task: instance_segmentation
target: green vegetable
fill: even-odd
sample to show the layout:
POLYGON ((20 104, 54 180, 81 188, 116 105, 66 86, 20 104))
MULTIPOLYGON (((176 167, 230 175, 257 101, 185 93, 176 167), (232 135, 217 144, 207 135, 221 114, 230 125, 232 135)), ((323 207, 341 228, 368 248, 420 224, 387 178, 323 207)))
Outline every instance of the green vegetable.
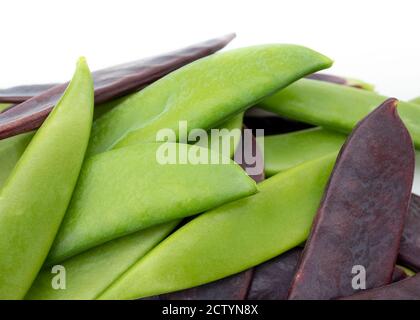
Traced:
POLYGON ((409 102, 417 104, 420 104, 420 97, 416 97, 416 98, 409 100, 409 102))
POLYGON ((155 159, 164 146, 176 150, 182 147, 191 155, 210 150, 191 145, 172 143, 165 144, 157 143, 146 143, 109 151, 86 160, 70 204, 47 260, 47 264, 54 264, 102 243, 154 225, 200 213, 223 204, 252 194, 257 191, 255 183, 240 167, 230 159, 226 159, 227 164, 161 164, 155 159))
POLYGON ((10 104, 0 103, 0 112, 1 112, 10 106, 10 104))
POLYGON ((204 140, 199 140, 195 145, 209 148, 216 152, 229 154, 231 158, 233 157, 236 149, 240 141, 241 136, 242 132, 243 120, 244 113, 240 113, 223 123, 217 128, 214 129, 220 129, 220 134, 212 136, 211 134, 212 128, 208 133, 208 139, 204 140), (229 150, 223 151, 224 146, 229 146, 229 150))
POLYGON ((188 120, 188 130, 196 128, 208 129, 217 126, 226 119, 243 111, 266 96, 275 92, 296 80, 308 74, 330 66, 331 60, 307 48, 291 45, 264 45, 239 49, 213 55, 199 60, 185 66, 173 72, 123 101, 121 105, 104 115, 94 124, 88 154, 97 154, 113 148, 127 145, 143 141, 156 141, 156 133, 163 128, 173 129, 178 135, 179 120, 188 120))
POLYGON ((317 127, 305 130, 297 131, 290 133, 267 136, 257 138, 257 142, 264 145, 264 169, 267 176, 271 176, 279 172, 285 171, 302 163, 311 160, 324 156, 333 152, 338 152, 347 137, 343 134, 317 127))
MULTIPOLYGON (((321 126, 346 133, 350 132, 355 125, 371 111, 387 99, 373 92, 353 88, 325 82, 305 79, 302 79, 259 103, 259 107, 276 113, 287 118, 321 126)), ((420 110, 420 105, 406 102, 399 102, 398 109, 399 114, 408 129, 417 148, 420 148, 420 110)))
POLYGON ((0 140, 0 188, 3 186, 10 174, 13 170, 16 164, 25 150, 27 146, 30 142, 35 132, 29 132, 12 137, 0 140))
POLYGON ((125 271, 136 262, 170 233, 180 221, 175 221, 166 224, 153 227, 106 243, 67 260, 60 264, 65 268, 66 288, 62 290, 53 289, 52 283, 56 274, 51 273, 51 268, 44 268, 38 275, 27 295, 24 299, 48 299, 52 300, 65 299, 94 299, 125 271))
POLYGON ((162 242, 112 284, 98 299, 130 299, 150 296, 201 285, 247 269, 270 259, 302 243, 307 237, 336 156, 333 154, 328 156, 299 166, 265 180, 258 185, 259 193, 252 196, 229 203, 199 216, 179 229, 162 242))
POLYGON ((57 106, 37 132, 8 179, 1 191, 0 198, 0 299, 18 299, 23 298, 36 276, 41 267, 53 241, 69 202, 82 164, 90 133, 93 110, 93 83, 90 72, 83 58, 78 63, 76 72, 69 86, 57 106))

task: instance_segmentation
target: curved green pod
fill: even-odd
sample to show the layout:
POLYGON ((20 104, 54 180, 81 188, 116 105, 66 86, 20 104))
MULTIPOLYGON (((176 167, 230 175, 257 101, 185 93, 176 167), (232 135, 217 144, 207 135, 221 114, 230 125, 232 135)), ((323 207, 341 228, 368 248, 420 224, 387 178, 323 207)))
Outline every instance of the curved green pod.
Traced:
POLYGON ((37 132, 3 187, 0 196, 0 299, 22 299, 41 267, 53 241, 69 202, 79 174, 88 142, 91 127, 93 110, 93 83, 89 69, 84 59, 80 59, 74 77, 55 109, 37 132))
POLYGON ((0 140, 0 188, 2 187, 12 171, 34 135, 34 132, 29 132, 12 137, 0 140))
POLYGON ((304 164, 265 180, 258 185, 259 192, 252 196, 229 203, 199 216, 179 229, 163 241, 118 279, 101 295, 98 299, 130 299, 150 296, 188 288, 211 282, 242 271, 268 260, 302 243, 309 233, 313 218, 316 212, 336 156, 336 153, 304 164))
POLYGON ((52 269, 47 267, 42 269, 24 299, 33 300, 91 300, 96 298, 102 292, 116 279, 168 235, 177 225, 179 221, 172 222, 146 229, 124 237, 119 238, 75 256, 59 264, 65 269, 66 288, 62 290, 53 289, 52 283, 56 274, 52 273, 52 269))
POLYGON ((197 164, 191 163, 162 164, 157 161, 158 155, 166 150, 181 152, 185 150, 190 155, 207 151, 212 158, 211 150, 191 145, 172 143, 144 143, 103 153, 86 160, 82 169, 79 180, 68 209, 47 259, 47 265, 54 264, 107 241, 159 224, 200 213, 223 204, 252 194, 257 191, 255 182, 232 160, 226 158, 226 164, 197 164))
MULTIPOLYGON (((287 118, 299 121, 321 126, 346 133, 350 132, 355 125, 371 111, 386 100, 387 98, 370 91, 353 88, 325 82, 306 79, 301 79, 283 90, 265 99, 258 104, 259 107, 276 113, 287 118)), ((404 123, 407 127, 417 148, 420 148, 420 110, 420 106, 416 104, 401 101, 398 105, 398 111, 404 123)))
POLYGON ((266 96, 272 94, 296 80, 308 74, 330 66, 332 62, 326 57, 302 46, 273 44, 238 49, 212 55, 189 64, 173 72, 125 100, 121 105, 99 119, 93 126, 92 136, 88 151, 90 155, 99 153, 113 148, 144 141, 155 141, 157 132, 164 127, 174 130, 178 135, 179 120, 188 120, 188 129, 200 128, 206 130, 219 124, 225 119, 240 113, 266 96))
POLYGON ((256 139, 260 143, 264 143, 264 168, 267 176, 271 176, 296 166, 302 163, 324 156, 333 152, 338 152, 341 147, 344 143, 346 139, 346 135, 332 131, 319 127, 283 134, 260 137, 256 139))

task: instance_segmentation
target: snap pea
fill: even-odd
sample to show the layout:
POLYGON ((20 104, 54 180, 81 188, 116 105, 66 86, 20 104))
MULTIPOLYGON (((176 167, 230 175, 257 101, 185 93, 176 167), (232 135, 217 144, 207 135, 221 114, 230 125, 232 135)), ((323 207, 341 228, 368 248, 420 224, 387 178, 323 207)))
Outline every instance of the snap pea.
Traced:
POLYGON ((100 118, 93 127, 88 154, 93 155, 110 149, 144 141, 155 141, 156 133, 163 128, 173 129, 178 135, 179 120, 187 120, 189 129, 199 128, 206 129, 217 126, 225 119, 240 113, 266 96, 273 93, 305 75, 330 66, 332 62, 327 58, 307 48, 291 45, 264 45, 238 49, 213 55, 194 62, 173 72, 125 100, 122 105, 100 118))
POLYGON ((90 72, 84 59, 80 59, 74 77, 55 109, 34 137, 14 169, 1 191, 0 198, 0 299, 22 299, 41 267, 53 241, 72 194, 84 156, 90 133, 93 110, 93 84, 90 72))
POLYGON ((54 289, 51 284, 54 276, 51 272, 51 268, 45 268, 41 270, 25 298, 29 300, 41 300, 47 299, 51 300, 74 299, 94 299, 103 291, 120 275, 136 262, 163 239, 175 228, 179 221, 175 221, 143 230, 124 237, 119 238, 94 248, 60 263, 65 268, 66 274, 66 288, 63 290, 54 289))
MULTIPOLYGON (((325 82, 306 79, 302 79, 259 103, 258 106, 262 108, 276 113, 287 118, 325 127, 346 133, 350 132, 355 125, 360 120, 376 107, 386 100, 386 97, 377 94, 373 92, 325 82)), ((398 111, 404 123, 407 127, 417 148, 420 148, 420 124, 418 120, 420 117, 420 105, 406 102, 399 102, 398 111)))
POLYGON ((33 132, 29 132, 5 139, 0 141, 0 188, 2 187, 17 163, 21 156, 24 152, 27 146, 30 142, 34 134, 33 132))
MULTIPOLYGON (((254 181, 232 160, 226 159, 227 164, 160 164, 155 158, 165 144, 159 143, 145 143, 114 150, 93 157, 85 161, 78 183, 65 217, 47 259, 47 264, 54 264, 102 243, 154 225, 200 213, 223 204, 252 194, 257 191, 254 181)), ((169 143, 168 148, 184 148, 189 155, 210 150, 196 146, 183 144, 169 143)), ((209 158, 214 156, 210 151, 209 158)))
POLYGON ((182 227, 162 242, 112 284, 98 299, 128 299, 151 296, 192 287, 206 283, 240 272, 270 259, 302 243, 308 234, 336 155, 332 154, 321 159, 315 160, 269 178, 258 185, 259 193, 227 204, 201 215, 182 227))
POLYGON ((257 138, 258 143, 264 143, 264 160, 265 172, 267 176, 271 176, 279 172, 287 170, 304 162, 310 160, 323 156, 332 152, 337 152, 345 141, 346 135, 318 127, 284 134, 268 136, 257 138))

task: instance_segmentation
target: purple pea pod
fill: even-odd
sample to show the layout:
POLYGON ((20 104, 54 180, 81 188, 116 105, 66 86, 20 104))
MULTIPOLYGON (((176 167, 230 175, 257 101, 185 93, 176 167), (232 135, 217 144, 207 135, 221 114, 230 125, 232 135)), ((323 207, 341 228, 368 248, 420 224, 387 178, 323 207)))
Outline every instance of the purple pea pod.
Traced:
MULTIPOLYGON (((219 38, 213 39, 194 45, 169 53, 112 67, 97 71, 93 73, 95 92, 95 104, 99 104, 140 89, 169 73, 189 63, 198 59, 209 55, 223 48, 234 38, 235 34, 230 34, 219 38)), ((0 113, 0 140, 5 138, 36 129, 41 125, 52 109, 66 88, 69 83, 64 83, 52 87, 44 91, 40 92, 35 96, 0 113)), ((9 100, 18 99, 23 93, 23 91, 30 91, 28 86, 21 86, 0 91, 0 99, 7 102, 6 96, 9 100)), ((31 90, 35 91, 35 87, 31 90)))
POLYGON ((408 215, 406 221, 400 246, 399 256, 398 258, 402 265, 406 265, 407 266, 415 271, 420 272, 420 197, 412 193, 408 215))
POLYGON ((340 299, 343 300, 420 300, 420 274, 405 279, 385 286, 369 290, 366 290, 353 295, 346 297, 340 299))
POLYGON ((388 99, 359 123, 349 137, 340 152, 319 208, 299 266, 289 292, 289 299, 331 299, 353 295, 360 289, 370 289, 386 285, 391 282, 410 199, 414 170, 414 149, 410 135, 396 112, 397 99, 388 99))

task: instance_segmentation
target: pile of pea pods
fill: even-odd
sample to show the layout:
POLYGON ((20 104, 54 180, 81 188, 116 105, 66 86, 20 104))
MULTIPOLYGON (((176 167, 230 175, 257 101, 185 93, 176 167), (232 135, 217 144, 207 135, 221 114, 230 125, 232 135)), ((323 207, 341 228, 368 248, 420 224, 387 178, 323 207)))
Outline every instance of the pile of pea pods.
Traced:
MULTIPOLYGON (((277 300, 294 299, 420 299, 420 225, 420 197, 411 193, 415 166, 415 148, 420 148, 420 101, 402 102, 378 94, 369 83, 317 72, 331 66, 333 60, 311 49, 299 45, 267 44, 217 52, 233 39, 235 35, 227 35, 157 56, 91 72, 84 58, 80 58, 71 82, 17 86, 0 91, 0 299, 158 299, 162 300, 181 299, 277 300), (188 121, 188 130, 237 129, 264 129, 265 134, 253 138, 252 147, 264 168, 263 174, 249 174, 245 165, 237 163, 232 158, 244 148, 236 146, 222 164, 177 163, 164 166, 155 160, 162 143, 155 139, 161 129, 172 129, 176 136, 169 144, 194 153, 203 151, 202 142, 185 144, 180 140, 179 123, 188 121)), ((220 156, 210 148, 207 152, 220 156)))

